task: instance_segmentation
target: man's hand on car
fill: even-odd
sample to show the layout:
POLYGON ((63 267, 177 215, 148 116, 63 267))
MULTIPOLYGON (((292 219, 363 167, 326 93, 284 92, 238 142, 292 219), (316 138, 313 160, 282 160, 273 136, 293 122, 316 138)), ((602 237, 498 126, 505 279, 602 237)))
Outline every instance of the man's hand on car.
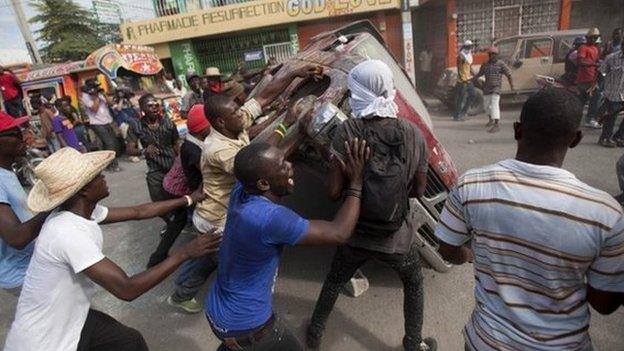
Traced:
POLYGON ((316 100, 316 96, 311 95, 302 98, 296 101, 288 110, 286 116, 283 121, 284 125, 288 127, 292 126, 293 124, 306 118, 310 115, 313 109, 314 105, 314 101, 316 100))

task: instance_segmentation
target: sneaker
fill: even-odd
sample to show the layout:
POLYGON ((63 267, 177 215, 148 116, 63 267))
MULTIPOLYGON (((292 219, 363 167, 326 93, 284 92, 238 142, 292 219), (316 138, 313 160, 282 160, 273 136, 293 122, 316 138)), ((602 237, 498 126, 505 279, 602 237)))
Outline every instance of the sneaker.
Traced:
POLYGON ((494 120, 490 118, 488 122, 485 126, 486 128, 488 127, 492 127, 490 126, 494 125, 494 120))
POLYGON ((614 148, 616 147, 616 143, 613 141, 609 139, 607 140, 601 140, 597 143, 600 145, 606 148, 614 148))
POLYGON ((177 302, 172 299, 172 295, 167 298, 167 303, 172 306, 179 308, 188 313, 195 314, 200 312, 204 309, 203 308, 202 304, 198 302, 195 298, 188 300, 180 302, 177 302))
POLYGON ((421 343, 419 346, 418 350, 421 351, 436 351, 437 349, 437 341, 433 338, 425 338, 421 343))
POLYGON ((597 129, 601 129, 603 127, 595 120, 593 119, 584 125, 584 127, 589 128, 597 129))
POLYGON ((139 163, 141 161, 139 157, 135 156, 131 156, 130 158, 129 156, 129 161, 133 163, 139 163))
POLYGON ((488 133, 497 133, 500 129, 499 125, 500 124, 496 123, 492 125, 488 131, 488 133))

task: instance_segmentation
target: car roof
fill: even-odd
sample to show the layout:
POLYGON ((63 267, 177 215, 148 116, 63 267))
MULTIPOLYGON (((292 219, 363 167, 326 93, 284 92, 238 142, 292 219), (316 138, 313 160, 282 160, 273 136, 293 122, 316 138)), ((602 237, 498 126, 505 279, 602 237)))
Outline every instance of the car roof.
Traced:
POLYGON ((518 35, 506 37, 496 40, 498 42, 505 40, 513 39, 528 38, 544 36, 568 36, 573 35, 582 36, 586 35, 589 29, 574 29, 572 30, 552 31, 546 32, 534 33, 518 35))

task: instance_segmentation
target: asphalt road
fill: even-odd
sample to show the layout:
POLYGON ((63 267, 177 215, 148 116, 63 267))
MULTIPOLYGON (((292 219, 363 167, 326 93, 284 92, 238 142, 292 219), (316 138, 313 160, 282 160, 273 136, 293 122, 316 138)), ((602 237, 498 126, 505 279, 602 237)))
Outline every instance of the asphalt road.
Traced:
MULTIPOLYGON (((340 297, 330 320, 322 346, 324 350, 400 350, 403 329, 401 284, 392 271, 372 261, 363 267, 372 287, 360 298, 340 297)), ((190 315, 181 313, 166 304, 165 299, 173 291, 173 276, 154 289, 131 303, 120 301, 103 291, 96 295, 94 306, 142 332, 152 350, 215 350, 218 344, 202 314, 190 315)), ((463 350, 461 331, 473 307, 473 279, 472 266, 466 265, 455 268, 448 274, 437 274, 430 270, 424 271, 425 283, 425 312, 424 335, 437 338, 440 350, 463 350)), ((292 327, 302 341, 305 322, 311 313, 333 254, 333 248, 287 248, 284 253, 275 291, 275 309, 292 327)), ((465 123, 452 123, 446 111, 433 112, 435 131, 453 158, 460 172, 514 156, 515 143, 512 137, 511 124, 519 115, 517 107, 503 111, 502 131, 497 134, 487 134, 483 126, 486 121, 484 116, 478 116, 465 123)), ((130 274, 141 272, 150 253, 156 246, 162 221, 156 219, 105 226, 104 253, 130 274)), ((622 149, 606 149, 596 146, 597 131, 589 131, 584 143, 569 153, 565 166, 583 181, 612 193, 618 192, 614 166, 617 159, 622 153, 622 149)), ((107 174, 112 196, 104 201, 109 206, 128 205, 148 201, 147 190, 144 179, 145 164, 121 163, 125 170, 118 174, 107 174)), ((611 351, 624 350, 624 308, 607 317, 593 313, 591 334, 597 349, 611 351)), ((2 291, 0 295, 0 344, 3 344, 14 314, 16 298, 2 291)), ((314 200, 319 194, 317 185, 297 183, 305 188, 300 196, 313 206, 304 215, 316 215, 327 210, 323 204, 314 200)), ((190 240, 190 235, 183 235, 178 243, 190 240)), ((206 285, 200 294, 205 295, 206 285)))

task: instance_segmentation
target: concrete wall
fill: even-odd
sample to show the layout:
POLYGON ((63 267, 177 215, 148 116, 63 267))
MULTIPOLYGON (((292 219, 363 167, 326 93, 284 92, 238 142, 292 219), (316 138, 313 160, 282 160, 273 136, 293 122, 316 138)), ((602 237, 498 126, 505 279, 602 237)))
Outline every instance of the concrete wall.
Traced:
POLYGON ((605 42, 610 39, 612 31, 616 28, 620 27, 624 27, 624 0, 582 0, 578 1, 572 1, 572 9, 570 29, 587 28, 597 26, 603 35, 603 39, 605 42))

